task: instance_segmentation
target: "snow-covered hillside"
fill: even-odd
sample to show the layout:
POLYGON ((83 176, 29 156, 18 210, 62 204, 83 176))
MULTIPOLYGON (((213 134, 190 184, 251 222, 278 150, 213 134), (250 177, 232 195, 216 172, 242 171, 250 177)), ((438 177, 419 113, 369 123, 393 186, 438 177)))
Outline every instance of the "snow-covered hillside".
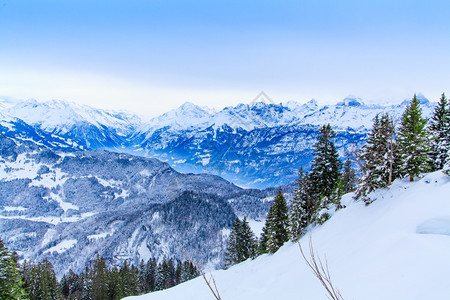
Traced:
MULTIPOLYGON (((347 207, 339 211, 323 226, 313 229, 311 233, 315 251, 322 258, 326 255, 330 272, 334 283, 345 299, 449 299, 450 287, 448 280, 450 273, 450 177, 436 171, 413 183, 403 180, 397 180, 390 188, 377 191, 370 195, 377 200, 367 207, 361 202, 354 202, 349 194, 344 197, 347 207)), ((246 261, 227 270, 213 272, 222 299, 256 299, 260 300, 287 299, 327 299, 325 291, 305 263, 301 255, 297 244, 289 243, 273 255, 264 255, 252 261, 246 261)), ((189 300, 214 299, 201 277, 167 290, 128 299, 145 300, 189 300)), ((308 253, 308 235, 300 239, 303 247, 308 253)))
POLYGON ((205 174, 180 174, 159 160, 103 151, 58 152, 26 141, 19 141, 0 135, 0 236, 10 249, 16 250, 21 259, 40 261, 45 258, 51 261, 58 276, 62 276, 70 268, 77 272, 82 271, 90 259, 99 253, 110 264, 120 265, 125 259, 138 265, 141 259, 172 257, 179 259, 184 258, 178 250, 181 246, 188 253, 202 253, 199 259, 217 267, 221 267, 226 235, 237 215, 244 215, 253 219, 263 219, 271 203, 260 199, 273 198, 274 190, 244 190, 217 176, 205 174))

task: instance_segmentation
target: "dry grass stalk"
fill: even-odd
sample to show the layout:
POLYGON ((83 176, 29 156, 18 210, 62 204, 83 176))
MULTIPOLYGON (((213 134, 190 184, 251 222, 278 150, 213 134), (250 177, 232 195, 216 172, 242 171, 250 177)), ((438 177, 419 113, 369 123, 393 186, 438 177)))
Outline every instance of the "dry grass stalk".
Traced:
POLYGON ((327 297, 332 300, 343 300, 342 296, 338 289, 334 287, 329 270, 327 260, 325 255, 325 265, 319 257, 316 258, 316 253, 315 255, 312 242, 312 238, 310 235, 309 241, 310 259, 307 258, 305 254, 299 240, 298 244, 302 255, 305 261, 314 274, 319 280, 322 285, 327 291, 327 297))
POLYGON ((182 249, 180 249, 183 254, 189 262, 196 266, 196 267, 202 276, 208 287, 214 296, 216 300, 221 300, 221 299, 216 283, 214 276, 210 273, 210 279, 208 280, 203 270, 200 266, 198 261, 196 262, 192 261, 182 249), (211 284, 212 281, 213 287, 211 284))

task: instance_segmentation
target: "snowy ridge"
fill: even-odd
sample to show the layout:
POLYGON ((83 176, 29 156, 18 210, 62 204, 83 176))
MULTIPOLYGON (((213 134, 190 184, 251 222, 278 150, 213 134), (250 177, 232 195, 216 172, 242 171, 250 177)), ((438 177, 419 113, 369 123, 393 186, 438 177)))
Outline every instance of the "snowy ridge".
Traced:
MULTIPOLYGON (((157 158, 168 163, 178 171, 193 173, 209 173, 220 176, 241 186, 256 188, 264 188, 287 184, 296 180, 299 166, 308 171, 312 157, 312 150, 319 127, 329 123, 337 133, 336 144, 342 159, 352 158, 355 148, 362 146, 377 114, 387 112, 398 121, 410 100, 397 105, 367 105, 359 98, 350 96, 334 105, 321 106, 314 100, 302 104, 292 101, 285 104, 278 104, 258 102, 227 107, 219 111, 186 103, 178 108, 143 123, 138 117, 130 114, 110 112, 72 103, 57 101, 41 103, 32 100, 0 106, 0 112, 20 119, 16 120, 29 126, 18 135, 23 139, 36 140, 41 145, 77 150, 88 150, 103 149, 143 156, 157 158), (36 134, 32 131, 42 131, 36 134), (60 141, 66 141, 66 145, 60 141)), ((419 94, 423 116, 430 117, 435 105, 419 94)), ((11 122, 4 121, 0 124, 11 137, 15 129, 11 122)))
MULTIPOLYGON (((188 129, 196 128, 202 130, 209 127, 220 128, 225 124, 234 129, 241 128, 250 131, 256 128, 301 124, 321 125, 330 123, 336 130, 349 128, 367 130, 371 128, 373 119, 376 114, 389 112, 394 118, 399 118, 411 100, 406 100, 400 104, 385 106, 364 104, 361 98, 350 96, 334 105, 319 106, 317 101, 313 99, 303 104, 291 100, 285 104, 269 104, 262 102, 256 102, 250 105, 246 104, 239 104, 234 107, 226 107, 218 112, 206 107, 200 107, 188 102, 176 109, 153 119, 143 125, 137 130, 137 134, 144 134, 149 135, 159 128, 168 127, 173 130, 188 129)), ((428 101, 423 95, 419 94, 418 97, 421 102, 424 115, 429 116, 435 104, 428 101)))
MULTIPOLYGON (((333 283, 340 291, 345 299, 446 299, 450 293, 448 282, 450 274, 450 202, 448 196, 450 192, 450 178, 441 172, 434 172, 413 183, 403 180, 396 180, 389 189, 378 190, 370 195, 377 200, 367 207, 361 202, 354 202, 350 193, 343 197, 347 207, 335 213, 330 220, 323 225, 312 230, 312 239, 315 252, 322 258, 326 256, 333 283)), ((326 292, 308 268, 302 258, 297 244, 288 243, 273 255, 263 255, 252 261, 248 261, 232 267, 228 270, 213 272, 222 299, 256 299, 260 300, 285 299, 327 299, 326 292)), ((200 277, 170 289, 141 296, 125 298, 140 300, 191 300, 212 299, 212 295, 200 277)), ((308 235, 301 239, 302 248, 308 253, 308 235)))
POLYGON ((81 105, 76 103, 64 101, 59 101, 55 100, 46 102, 38 102, 34 100, 19 102, 13 106, 6 109, 6 112, 15 117, 19 118, 32 125, 37 125, 42 129, 46 131, 52 131, 63 134, 67 133, 73 126, 82 123, 89 123, 100 129, 103 127, 116 128, 121 133, 125 135, 129 134, 131 129, 135 126, 140 123, 139 117, 131 114, 110 112, 105 110, 96 109, 86 105, 81 105))

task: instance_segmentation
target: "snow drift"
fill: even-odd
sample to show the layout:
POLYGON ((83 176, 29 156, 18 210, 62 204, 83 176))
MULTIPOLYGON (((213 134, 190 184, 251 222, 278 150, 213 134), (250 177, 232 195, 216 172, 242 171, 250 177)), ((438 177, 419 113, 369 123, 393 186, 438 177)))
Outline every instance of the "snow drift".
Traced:
MULTIPOLYGON (((345 195, 343 201, 348 207, 335 213, 333 217, 322 226, 313 229, 311 233, 315 251, 322 259, 326 256, 329 268, 334 284, 346 299, 447 299, 450 295, 450 285, 447 280, 450 276, 450 178, 441 172, 436 172, 427 175, 421 179, 411 183, 406 180, 398 180, 388 189, 378 190, 370 195, 376 200, 367 208, 362 202, 354 202, 351 194, 345 195)), ((298 245, 294 243, 288 243, 273 255, 263 255, 252 261, 247 261, 229 269, 213 272, 222 300, 251 299, 267 300, 280 299, 327 299, 325 291, 305 263, 300 253, 298 245)), ((212 295, 200 277, 170 289, 127 299, 151 300, 178 299, 188 300, 213 299, 212 295)), ((308 252, 308 235, 301 239, 302 247, 308 252)))

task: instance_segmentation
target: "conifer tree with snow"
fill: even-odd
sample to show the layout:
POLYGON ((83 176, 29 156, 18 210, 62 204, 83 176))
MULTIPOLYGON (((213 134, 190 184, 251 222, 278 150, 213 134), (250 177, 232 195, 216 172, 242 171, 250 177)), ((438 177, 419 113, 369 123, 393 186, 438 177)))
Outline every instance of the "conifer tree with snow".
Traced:
POLYGON ((291 204, 290 209, 289 215, 290 233, 290 238, 294 241, 298 240, 303 233, 306 227, 314 220, 316 212, 318 211, 318 206, 319 202, 314 198, 310 192, 311 188, 309 179, 308 174, 304 174, 302 168, 300 168, 299 173, 299 178, 297 181, 297 187, 295 191, 294 198, 291 204))
POLYGON ((229 238, 228 240, 227 247, 225 254, 225 267, 228 267, 237 263, 238 263, 239 259, 239 237, 241 229, 241 222, 240 220, 237 216, 233 223, 229 238))
POLYGON ((288 224, 288 210, 287 206, 286 201, 280 188, 269 210, 266 220, 264 233, 265 237, 264 236, 265 243, 264 247, 267 251, 271 253, 275 253, 283 244, 289 240, 288 224))
POLYGON ((107 278, 108 272, 104 258, 97 253, 96 259, 94 261, 93 266, 89 275, 92 281, 92 297, 94 300, 101 299, 106 299, 108 296, 107 278))
POLYGON ((22 286, 23 285, 17 262, 17 258, 15 254, 6 247, 0 238, 0 299, 11 300, 23 299, 27 299, 25 291, 22 286))
POLYGON ((428 161, 429 145, 427 133, 425 127, 427 123, 427 119, 423 118, 419 101, 415 95, 402 116, 401 124, 398 135, 399 167, 399 173, 403 176, 409 176, 409 180, 413 181, 415 177, 430 169, 428 161))
POLYGON ((250 258, 254 258, 256 256, 257 252, 257 240, 255 235, 251 229, 246 217, 244 217, 241 226, 241 241, 242 245, 241 256, 241 261, 244 261, 250 258))
POLYGON ((395 135, 395 127, 392 118, 386 113, 381 116, 377 115, 374 120, 372 131, 370 132, 366 143, 362 148, 359 158, 361 166, 362 177, 355 197, 357 199, 362 198, 368 205, 371 200, 365 197, 376 188, 382 188, 390 185, 392 181, 397 175, 397 166, 396 161, 397 157, 395 135))
POLYGON ((311 169, 309 176, 310 177, 311 185, 313 195, 317 195, 320 202, 319 208, 328 207, 329 204, 335 204, 340 207, 340 199, 337 190, 341 174, 342 164, 339 158, 339 156, 334 144, 333 140, 336 135, 329 124, 321 127, 319 131, 320 134, 314 147, 315 151, 311 169))
POLYGON ((349 159, 348 158, 344 164, 344 168, 341 180, 341 190, 342 194, 344 194, 352 192, 356 189, 358 181, 356 175, 356 171, 353 169, 351 160, 349 159))
POLYGON ((428 129, 429 129, 431 136, 431 142, 430 161, 431 167, 433 171, 443 169, 448 158, 449 153, 450 149, 450 109, 448 101, 444 93, 443 93, 434 111, 430 121, 428 129))
POLYGON ((256 238, 249 225, 245 216, 242 222, 239 218, 235 218, 228 242, 227 249, 225 255, 225 266, 227 267, 239 263, 248 259, 249 258, 255 258, 257 251, 257 243, 256 238))
MULTIPOLYGON (((268 253, 267 244, 267 227, 264 225, 262 229, 258 243, 257 255, 261 255, 267 253, 268 253)), ((266 217, 266 223, 264 224, 267 224, 267 219, 266 217)))

